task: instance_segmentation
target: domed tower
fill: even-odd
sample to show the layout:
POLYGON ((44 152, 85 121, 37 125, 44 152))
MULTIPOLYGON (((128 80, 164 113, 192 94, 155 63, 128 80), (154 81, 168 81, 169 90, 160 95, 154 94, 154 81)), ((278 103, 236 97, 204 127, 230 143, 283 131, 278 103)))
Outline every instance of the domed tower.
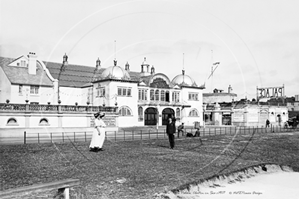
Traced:
POLYGON ((180 74, 173 78, 172 83, 173 85, 184 86, 193 86, 197 87, 197 85, 195 81, 188 75, 185 74, 185 70, 182 70, 182 74, 180 74))
POLYGON ((114 60, 114 65, 107 68, 102 72, 100 76, 102 80, 103 79, 108 79, 125 80, 129 80, 131 79, 129 74, 126 70, 119 66, 117 66, 117 62, 118 61, 114 60))
POLYGON ((149 68, 150 65, 146 62, 146 57, 144 57, 144 60, 141 65, 141 75, 144 76, 150 75, 149 68))

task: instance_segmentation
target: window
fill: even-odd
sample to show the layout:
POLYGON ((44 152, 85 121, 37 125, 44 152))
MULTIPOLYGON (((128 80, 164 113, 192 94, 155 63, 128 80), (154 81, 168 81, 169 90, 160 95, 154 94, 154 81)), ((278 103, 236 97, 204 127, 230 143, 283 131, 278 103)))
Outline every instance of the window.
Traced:
POLYGON ((165 91, 163 90, 161 90, 161 101, 165 101, 165 91))
POLYGON ((21 60, 21 67, 26 67, 26 61, 25 60, 21 60))
POLYGON ((179 92, 173 92, 172 95, 172 101, 175 102, 179 102, 179 92))
POLYGON ((198 93, 189 93, 188 95, 188 99, 192 101, 198 101, 198 93))
POLYGON ((138 119, 139 121, 143 121, 143 109, 144 108, 140 107, 138 109, 138 119))
POLYGON ((47 119, 46 118, 42 118, 39 123, 40 126, 48 126, 49 124, 47 119))
POLYGON ((105 88, 103 87, 98 87, 97 90, 97 97, 105 97, 105 88))
POLYGON ((118 88, 118 96, 121 96, 122 94, 122 88, 118 88))
POLYGON ((150 90, 150 100, 154 100, 154 90, 152 90, 154 89, 150 90))
POLYGON ((17 120, 14 118, 9 118, 7 122, 7 126, 18 126, 17 120))
POLYGON ((178 107, 176 110, 176 118, 180 118, 180 109, 178 107))
POLYGON ((156 90, 155 93, 155 101, 159 101, 159 90, 156 90))
POLYGON ((169 91, 166 91, 165 96, 165 100, 166 102, 170 102, 170 96, 169 91))
POLYGON ((192 109, 189 113, 189 116, 192 117, 198 117, 198 111, 196 109, 192 109))
POLYGON ((147 100, 147 90, 145 89, 139 89, 139 98, 137 99, 142 100, 147 100))
POLYGON ((22 95, 23 91, 23 85, 19 85, 19 94, 22 95))
POLYGON ((129 107, 125 106, 121 106, 123 107, 120 107, 119 112, 119 116, 131 116, 132 114, 132 113, 129 107))
POLYGON ((39 86, 30 86, 30 94, 39 94, 39 86))
POLYGON ((127 87, 118 87, 118 96, 125 96, 130 97, 131 95, 131 88, 127 87))

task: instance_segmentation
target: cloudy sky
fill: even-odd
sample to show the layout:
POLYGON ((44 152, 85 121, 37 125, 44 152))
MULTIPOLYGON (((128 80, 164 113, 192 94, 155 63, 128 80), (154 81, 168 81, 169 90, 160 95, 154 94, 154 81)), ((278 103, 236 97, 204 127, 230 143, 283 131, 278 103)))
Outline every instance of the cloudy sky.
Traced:
POLYGON ((65 52, 69 57, 69 63, 95 67, 95 62, 99 56, 103 68, 111 66, 115 57, 122 68, 128 62, 132 71, 139 71, 145 56, 149 64, 154 66, 156 71, 164 73, 172 80, 176 75, 180 74, 182 69, 195 80, 198 85, 206 84, 205 92, 212 92, 213 88, 226 90, 230 84, 239 98, 256 98, 256 87, 276 87, 284 85, 286 96, 293 96, 299 93, 299 4, 298 0, 101 0, 0 0, 0 56, 16 58, 29 52, 35 52, 39 59, 46 61, 61 62, 65 52), (221 62, 212 77, 208 79, 214 62, 221 62))

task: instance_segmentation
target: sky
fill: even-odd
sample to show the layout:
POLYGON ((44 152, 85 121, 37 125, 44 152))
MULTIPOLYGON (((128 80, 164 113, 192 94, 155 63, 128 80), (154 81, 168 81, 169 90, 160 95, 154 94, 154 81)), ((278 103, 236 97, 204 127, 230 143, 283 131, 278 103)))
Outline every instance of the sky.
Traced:
POLYGON ((0 0, 0 56, 15 58, 33 52, 43 61, 62 62, 63 55, 67 53, 69 64, 74 64, 95 67, 97 58, 101 59, 101 67, 106 68, 113 65, 113 59, 117 60, 119 66, 124 67, 127 61, 130 66, 130 70, 140 72, 142 63, 145 56, 150 65, 155 67, 155 73, 165 73, 171 80, 184 69, 186 74, 193 78, 199 86, 205 84, 206 89, 202 92, 209 93, 215 88, 227 91, 229 84, 240 99, 246 97, 250 100, 256 98, 257 88, 285 86, 285 96, 289 97, 299 94, 299 4, 298 0, 100 0, 0 0), (209 78, 214 62, 220 62, 213 75, 209 78))

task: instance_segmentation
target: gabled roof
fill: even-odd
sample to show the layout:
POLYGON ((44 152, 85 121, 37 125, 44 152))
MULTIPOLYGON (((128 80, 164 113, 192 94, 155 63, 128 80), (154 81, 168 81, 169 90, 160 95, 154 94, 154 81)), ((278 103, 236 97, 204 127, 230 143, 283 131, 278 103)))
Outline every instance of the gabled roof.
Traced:
MULTIPOLYGON (((104 68, 100 68, 97 72, 95 67, 91 67, 79 65, 68 64, 63 70, 59 79, 59 84, 60 86, 73 87, 84 87, 88 85, 93 79, 95 73, 99 73, 103 72, 104 68)), ((53 77, 53 78, 58 79, 59 74, 62 64, 60 63, 48 62, 44 62, 44 63, 53 77)))
POLYGON ((52 86, 54 85, 38 62, 37 63, 37 68, 36 75, 29 74, 28 72, 28 68, 26 67, 12 66, 7 66, 12 62, 16 60, 16 59, 1 57, 0 58, 0 67, 1 67, 11 83, 12 84, 32 85, 47 86, 52 86))

